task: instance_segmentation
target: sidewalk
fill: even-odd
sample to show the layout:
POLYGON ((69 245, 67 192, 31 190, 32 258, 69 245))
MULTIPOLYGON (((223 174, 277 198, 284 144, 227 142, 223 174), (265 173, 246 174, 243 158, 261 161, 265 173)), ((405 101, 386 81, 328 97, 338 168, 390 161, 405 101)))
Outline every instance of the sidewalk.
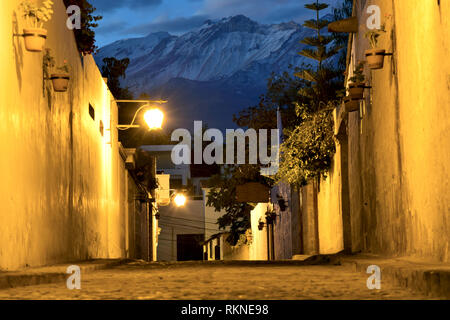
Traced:
POLYGON ((381 269, 381 286, 383 286, 383 281, 391 281, 395 284, 400 286, 426 295, 430 297, 443 297, 450 300, 450 264, 431 263, 409 257, 397 258, 386 258, 374 255, 364 254, 352 256, 341 256, 341 263, 346 263, 354 265, 354 271, 366 273, 368 265, 378 265, 381 269))
POLYGON ((72 265, 76 265, 80 267, 81 271, 81 275, 98 270, 110 268, 130 262, 132 260, 120 259, 104 260, 95 260, 75 262, 73 263, 60 264, 52 266, 31 268, 25 268, 21 270, 9 272, 0 272, 0 290, 3 289, 34 285, 58 282, 64 282, 70 276, 66 272, 68 267, 72 265))

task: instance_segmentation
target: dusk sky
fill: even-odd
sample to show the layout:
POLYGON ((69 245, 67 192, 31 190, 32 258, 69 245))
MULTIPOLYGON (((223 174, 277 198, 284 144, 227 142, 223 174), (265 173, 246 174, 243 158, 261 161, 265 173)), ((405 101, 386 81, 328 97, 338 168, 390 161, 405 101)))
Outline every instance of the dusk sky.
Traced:
MULTIPOLYGON (((304 4, 312 2, 312 0, 119 0, 92 0, 91 2, 97 9, 97 14, 104 16, 97 29, 97 45, 100 47, 120 39, 143 36, 153 32, 166 31, 172 34, 182 34, 202 25, 207 19, 217 19, 240 14, 245 15, 258 22, 268 24, 293 21, 301 23, 306 19, 312 18, 309 10, 304 10, 304 4)), ((324 2, 334 5, 341 0, 328 0, 324 2)))

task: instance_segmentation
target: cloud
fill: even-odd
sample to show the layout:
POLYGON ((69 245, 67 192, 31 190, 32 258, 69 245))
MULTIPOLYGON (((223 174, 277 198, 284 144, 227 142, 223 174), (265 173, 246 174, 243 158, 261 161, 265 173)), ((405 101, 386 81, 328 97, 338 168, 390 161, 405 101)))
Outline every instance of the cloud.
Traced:
MULTIPOLYGON (((291 20, 299 21, 303 21, 305 17, 309 17, 310 12, 304 8, 304 5, 311 2, 311 0, 235 0, 205 0, 203 8, 200 11, 201 14, 209 15, 215 18, 219 18, 238 14, 242 14, 260 22, 270 23, 287 22, 291 20)), ((322 2, 328 3, 332 7, 343 0, 327 0, 322 2)))
POLYGON ((91 3, 97 9, 99 13, 108 12, 125 7, 132 10, 135 9, 140 9, 148 7, 153 7, 158 6, 162 4, 163 0, 92 0, 91 3))
POLYGON ((122 30, 127 27, 129 27, 129 25, 126 21, 118 20, 113 20, 115 21, 111 21, 105 24, 102 24, 95 30, 99 33, 117 33, 117 30, 122 30))
MULTIPOLYGON (((305 9, 304 5, 311 2, 311 0, 91 0, 92 5, 98 9, 98 14, 104 16, 100 23, 100 27, 96 30, 100 46, 104 45, 124 37, 130 37, 146 35, 153 32, 164 31, 174 34, 182 34, 200 26, 208 19, 217 19, 242 14, 258 22, 268 24, 293 21, 300 23, 307 19, 313 18, 313 13, 305 9)), ((344 0, 322 0, 331 6, 335 6, 344 0)))
POLYGON ((171 19, 166 19, 162 18, 158 19, 154 22, 138 25, 124 30, 124 33, 129 34, 147 34, 155 32, 164 31, 175 33, 185 32, 201 26, 205 21, 209 19, 209 16, 205 15, 195 15, 191 17, 182 17, 171 19))

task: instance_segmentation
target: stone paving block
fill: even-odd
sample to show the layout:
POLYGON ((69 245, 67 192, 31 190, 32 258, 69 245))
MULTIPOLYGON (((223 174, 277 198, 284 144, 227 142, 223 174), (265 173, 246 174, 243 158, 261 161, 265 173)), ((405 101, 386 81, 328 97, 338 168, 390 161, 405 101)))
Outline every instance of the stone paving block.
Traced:
POLYGON ((115 259, 111 260, 95 260, 78 262, 33 268, 28 268, 11 272, 0 272, 0 289, 19 287, 24 286, 30 286, 48 283, 52 283, 64 281, 69 276, 66 272, 68 266, 73 265, 79 265, 82 274, 95 271, 122 265, 131 261, 133 261, 128 259, 115 259))
POLYGON ((365 273, 368 266, 373 265, 377 265, 381 268, 382 276, 382 280, 387 279, 396 285, 422 293, 430 297, 442 297, 450 299, 450 265, 423 261, 406 257, 400 258, 389 258, 379 257, 372 255, 358 255, 354 256, 348 256, 342 257, 341 262, 353 264, 356 271, 365 273))

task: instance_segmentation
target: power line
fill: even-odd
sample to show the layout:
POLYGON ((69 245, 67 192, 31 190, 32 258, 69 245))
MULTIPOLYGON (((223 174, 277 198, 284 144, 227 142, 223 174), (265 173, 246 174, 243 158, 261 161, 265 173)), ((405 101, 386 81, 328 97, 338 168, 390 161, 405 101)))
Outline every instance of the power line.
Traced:
POLYGON ((187 228, 191 228, 204 230, 213 231, 218 231, 219 229, 220 228, 215 229, 202 227, 196 226, 186 225, 182 224, 170 223, 163 223, 159 222, 159 225, 162 226, 178 226, 187 228))
POLYGON ((213 224, 217 224, 217 219, 216 222, 208 222, 205 220, 206 221, 200 220, 190 219, 177 217, 169 216, 161 216, 161 220, 165 219, 166 218, 182 220, 190 221, 195 222, 203 222, 213 224))

